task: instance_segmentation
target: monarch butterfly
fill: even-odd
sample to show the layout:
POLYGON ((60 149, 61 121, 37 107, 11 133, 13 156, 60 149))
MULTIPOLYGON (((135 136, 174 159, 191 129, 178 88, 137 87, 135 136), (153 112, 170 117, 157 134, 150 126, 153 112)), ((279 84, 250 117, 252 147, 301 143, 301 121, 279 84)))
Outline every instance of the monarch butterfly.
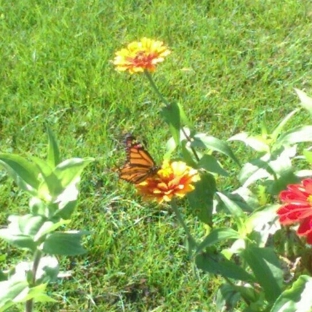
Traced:
POLYGON ((127 159, 125 163, 119 170, 119 178, 124 180, 130 183, 135 184, 141 183, 149 177, 155 175, 160 168, 156 166, 155 162, 147 150, 143 146, 140 142, 138 142, 132 134, 126 134, 125 139, 126 151, 127 159))

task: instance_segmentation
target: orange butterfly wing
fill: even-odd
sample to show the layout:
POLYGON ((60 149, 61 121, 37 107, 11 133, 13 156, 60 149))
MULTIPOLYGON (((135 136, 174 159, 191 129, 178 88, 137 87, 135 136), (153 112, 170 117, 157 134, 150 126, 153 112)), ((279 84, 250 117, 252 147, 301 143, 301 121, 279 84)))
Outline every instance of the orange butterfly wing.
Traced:
POLYGON ((142 182, 146 179, 156 174, 159 169, 155 162, 151 156, 141 143, 136 140, 131 134, 126 134, 125 140, 127 159, 125 163, 119 170, 119 178, 133 184, 137 184, 142 182))

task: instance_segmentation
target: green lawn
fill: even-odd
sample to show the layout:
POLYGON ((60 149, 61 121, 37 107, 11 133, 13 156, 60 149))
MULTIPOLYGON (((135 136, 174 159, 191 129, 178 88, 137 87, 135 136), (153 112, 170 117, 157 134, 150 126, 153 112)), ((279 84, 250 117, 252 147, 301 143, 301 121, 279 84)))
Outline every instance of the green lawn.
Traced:
MULTIPOLYGON (((146 203, 136 196, 132 186, 119 181, 115 169, 125 158, 122 143, 123 134, 130 131, 147 141, 149 149, 158 162, 162 161, 169 132, 165 124, 159 124, 160 101, 152 92, 143 76, 117 73, 110 62, 114 57, 114 53, 130 42, 146 37, 163 41, 173 51, 164 63, 160 65, 154 76, 159 89, 171 100, 181 103, 197 130, 209 133, 224 140, 241 131, 260 132, 260 121, 265 118, 271 128, 298 104, 293 88, 303 89, 311 95, 312 64, 311 51, 312 3, 308 0, 267 1, 231 0, 218 1, 208 0, 169 1, 125 0, 107 1, 93 0, 52 1, 17 0, 0 2, 0 45, 1 49, 0 84, 0 135, 1 151, 44 157, 47 139, 44 124, 49 124, 57 137, 64 158, 92 156, 97 159, 84 173, 81 185, 81 198, 75 219, 70 228, 92 231, 85 241, 88 253, 80 257, 61 259, 62 270, 72 270, 72 276, 49 287, 58 304, 39 307, 39 311, 214 311, 214 296, 220 280, 197 271, 187 256, 184 233, 170 210, 146 203)), ((27 200, 1 172, 0 223, 6 226, 8 214, 27 212, 27 200)), ((6 258, 1 258, 0 267, 5 267, 26 256, 0 242, 1 249, 6 258)), ((190 216, 189 225, 199 238, 205 236, 205 229, 190 216)), ((301 113, 295 120, 299 125, 310 117, 301 113)), ((244 155, 243 145, 237 145, 237 152, 244 155)), ((222 189, 230 186, 230 182, 217 186, 222 189)), ((229 162, 227 171, 234 165, 229 162)), ((183 214, 190 214, 185 207, 183 214)))

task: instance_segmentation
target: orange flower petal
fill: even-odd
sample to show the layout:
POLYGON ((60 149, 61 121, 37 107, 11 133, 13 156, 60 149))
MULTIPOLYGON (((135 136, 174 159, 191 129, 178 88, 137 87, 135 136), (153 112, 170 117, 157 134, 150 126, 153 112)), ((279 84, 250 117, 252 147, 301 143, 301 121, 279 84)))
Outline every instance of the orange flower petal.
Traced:
POLYGON ((116 52, 116 55, 113 63, 116 67, 116 71, 129 71, 131 74, 145 71, 146 70, 151 72, 155 71, 157 64, 164 61, 164 58, 171 53, 163 43, 163 42, 150 39, 146 38, 142 38, 141 41, 128 44, 127 48, 124 48, 116 52))
POLYGON ((194 169, 188 166, 183 162, 179 161, 170 163, 165 160, 161 168, 154 177, 151 177, 136 186, 138 191, 144 198, 149 199, 156 199, 159 203, 172 201, 173 197, 177 197, 182 198, 188 193, 194 190, 194 185, 192 184, 200 179, 198 172, 194 169))

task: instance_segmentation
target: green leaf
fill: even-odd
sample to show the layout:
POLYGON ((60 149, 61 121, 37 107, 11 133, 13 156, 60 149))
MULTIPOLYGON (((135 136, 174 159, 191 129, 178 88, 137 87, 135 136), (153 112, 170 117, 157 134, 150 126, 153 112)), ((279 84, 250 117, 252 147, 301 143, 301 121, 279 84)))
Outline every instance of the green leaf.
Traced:
POLYGON ((175 141, 173 137, 170 137, 166 143, 166 152, 164 156, 164 159, 170 159, 172 154, 177 147, 178 146, 175 141))
POLYGON ((35 252, 37 245, 31 236, 22 234, 13 234, 7 229, 0 229, 0 237, 4 240, 10 244, 22 249, 27 249, 35 252))
POLYGON ((82 236, 89 233, 85 231, 73 231, 71 232, 56 232, 48 235, 43 245, 43 251, 48 254, 61 255, 69 255, 67 256, 79 255, 85 253, 86 251, 81 245, 81 240, 82 236))
POLYGON ((312 288, 312 278, 306 275, 301 275, 292 285, 290 289, 285 290, 279 297, 274 304, 270 312, 294 311, 307 312, 311 312, 312 302, 311 290, 312 288))
POLYGON ((275 142, 278 137, 281 133, 283 129, 286 124, 299 110, 300 109, 295 109, 286 116, 275 129, 271 135, 273 142, 275 142))
POLYGON ((42 175, 43 181, 40 185, 38 190, 39 196, 47 201, 55 201, 58 196, 63 195, 64 200, 64 193, 69 193, 67 187, 71 187, 70 191, 74 191, 76 197, 74 199, 72 196, 67 200, 74 200, 77 198, 78 194, 77 188, 71 184, 76 184, 79 182, 80 176, 83 170, 88 164, 94 160, 93 158, 73 158, 64 161, 55 167, 52 172, 48 164, 38 159, 34 159, 38 166, 40 170, 42 175))
POLYGON ((63 192, 64 189, 61 182, 55 174, 54 172, 55 168, 50 166, 48 162, 36 157, 32 157, 33 162, 36 164, 41 174, 42 181, 41 182, 38 189, 38 196, 48 202, 52 200, 52 198, 58 195, 63 192))
POLYGON ((228 173, 222 168, 217 160, 213 156, 205 154, 201 159, 200 159, 198 164, 198 168, 202 168, 208 171, 209 172, 215 173, 224 176, 228 176, 228 173))
POLYGON ((312 142, 312 126, 299 126, 283 134, 277 139, 276 144, 278 146, 288 145, 300 143, 305 142, 312 142))
POLYGON ((257 196, 251 191, 248 188, 244 187, 240 187, 230 194, 227 194, 227 197, 233 201, 244 211, 252 212, 255 209, 259 207, 259 201, 257 196))
POLYGON ((47 202, 54 202, 56 197, 63 193, 65 188, 62 184, 62 181, 59 179, 57 177, 54 173, 52 173, 48 176, 42 176, 44 180, 40 185, 38 189, 38 196, 47 202))
POLYGON ((260 136, 249 136, 248 133, 244 132, 232 136, 229 140, 230 141, 241 141, 245 143, 245 144, 253 149, 258 152, 269 152, 270 148, 268 143, 267 140, 266 140, 260 136))
POLYGON ((197 253, 201 252, 204 248, 208 247, 223 241, 230 239, 238 239, 240 238, 240 234, 236 231, 230 228, 219 228, 217 229, 213 229, 205 238, 200 244, 197 248, 196 253, 197 253))
POLYGON ((190 144, 194 147, 203 147, 212 150, 217 151, 226 155, 232 159, 234 161, 240 166, 240 164, 238 160, 226 142, 224 142, 212 136, 209 136, 203 133, 199 133, 194 136, 194 141, 190 144))
MULTIPOLYGON (((253 231, 260 233, 260 235, 259 239, 257 243, 259 245, 261 245, 261 247, 264 247, 270 235, 272 235, 272 225, 274 222, 276 218, 276 212, 277 210, 280 206, 280 204, 274 204, 276 205, 272 205, 265 207, 253 212, 248 218, 245 223, 247 233, 251 233, 253 231)), ((275 225, 276 229, 277 230, 278 229, 275 225)))
POLYGON ((243 233, 241 232, 245 233, 245 228, 244 221, 246 220, 246 216, 243 210, 233 201, 224 194, 220 193, 222 192, 217 192, 217 194, 225 206, 235 219, 238 228, 238 232, 243 233))
POLYGON ((279 260, 274 250, 270 248, 261 248, 250 246, 242 251, 241 255, 249 265, 255 276, 257 281, 262 287, 264 291, 266 299, 270 302, 275 301, 281 293, 281 287, 283 283, 283 272, 280 266, 279 260))
POLYGON ((32 251, 36 250, 37 244, 35 238, 41 228, 44 224, 46 219, 41 216, 34 216, 29 214, 24 216, 10 216, 9 219, 10 222, 8 228, 0 230, 0 237, 9 243, 23 249, 29 249, 32 251))
POLYGON ((216 311, 225 311, 227 310, 232 311, 237 304, 241 298, 240 294, 233 285, 228 284, 224 284, 222 285, 221 285, 217 292, 217 295, 215 299, 216 309, 216 311))
POLYGON ((60 155, 58 145, 55 137, 51 129, 47 126, 46 125, 49 142, 48 140, 48 154, 47 161, 49 165, 53 168, 59 164, 60 162, 60 155))
POLYGON ((40 158, 33 156, 32 155, 31 159, 36 165, 40 173, 45 177, 47 177, 52 174, 54 167, 51 167, 49 163, 47 161, 43 160, 40 158))
POLYGON ((235 311, 235 307, 241 298, 244 298, 244 302, 248 302, 248 308, 240 311, 244 312, 266 311, 264 310, 265 304, 265 300, 260 296, 263 295, 256 290, 252 285, 245 284, 244 286, 239 286, 231 284, 222 284, 217 293, 216 304, 216 311, 235 311))
POLYGON ((183 140, 181 148, 182 152, 182 157, 184 162, 188 165, 192 167, 197 167, 197 164, 194 159, 194 155, 190 148, 187 148, 187 142, 183 140))
MULTIPOLYGON (((56 211, 55 216, 57 216, 65 220, 69 220, 75 210, 75 208, 77 204, 77 200, 70 200, 70 198, 71 194, 68 194, 68 196, 64 195, 65 200, 63 202, 62 199, 59 203, 59 209, 56 211), (67 198, 68 200, 68 201, 66 200, 67 198)), ((77 194, 78 196, 78 193, 77 194)))
POLYGON ((177 146, 180 142, 180 130, 182 125, 181 124, 181 114, 183 114, 181 110, 181 108, 177 103, 173 103, 171 104, 163 107, 161 113, 161 114, 164 118, 165 121, 169 126, 171 134, 177 146))
POLYGON ((290 170, 282 173, 282 174, 279 178, 274 180, 267 188, 267 193, 274 196, 277 195, 283 190, 287 188, 287 185, 296 183, 300 182, 300 180, 297 175, 296 175, 290 170))
POLYGON ((9 243, 24 249, 29 249, 32 251, 36 250, 37 245, 40 244, 40 239, 48 233, 69 222, 62 220, 56 223, 48 220, 46 217, 42 216, 28 214, 23 216, 10 216, 9 219, 10 222, 7 229, 0 229, 0 237, 9 243))
POLYGON ((2 153, 0 156, 0 163, 7 171, 11 178, 13 178, 19 187, 30 194, 35 195, 38 187, 39 183, 38 177, 39 173, 38 169, 32 164, 22 157, 18 155, 12 154, 6 154, 2 153))
POLYGON ((295 89, 296 92, 301 102, 301 106, 307 110, 311 115, 312 113, 312 98, 308 96, 307 95, 306 93, 298 89, 295 89))
MULTIPOLYGON (((27 300, 33 299, 36 302, 44 302, 42 303, 51 302, 57 302, 57 301, 46 294, 46 284, 40 284, 40 285, 30 288, 29 293, 27 297, 27 300)), ((24 301, 26 301, 25 299, 24 301)))
POLYGON ((1 288, 0 297, 0 312, 5 311, 10 307, 14 306, 17 302, 19 302, 24 299, 27 295, 29 290, 28 283, 25 281, 23 281, 11 279, 12 280, 0 282, 0 290, 1 288))
POLYGON ((220 254, 218 255, 205 253, 201 253, 196 256, 196 264, 198 268, 209 273, 218 274, 224 277, 228 278, 232 278, 236 280, 242 280, 240 281, 250 282, 254 281, 254 277, 248 273, 241 267, 228 260, 220 254))
POLYGON ((73 158, 66 160, 57 165, 57 166, 54 171, 55 176, 60 180, 63 187, 64 188, 66 187, 77 179, 81 174, 84 168, 90 163, 94 161, 94 158, 73 158))
POLYGON ((195 190, 187 194, 187 197, 189 201, 192 212, 203 222, 211 226, 212 222, 213 198, 216 190, 216 186, 214 177, 211 174, 205 173, 201 175, 201 180, 195 183, 195 190))
MULTIPOLYGON (((256 159, 249 162, 244 165, 241 170, 238 176, 239 181, 243 184, 244 187, 247 187, 256 181, 267 178, 271 177, 273 173, 270 167, 269 168, 268 160, 263 157, 260 159, 256 159)), ((268 157, 270 156, 266 155, 264 155, 268 157)))
MULTIPOLYGON (((46 256, 41 258, 36 272, 36 283, 37 285, 56 281, 59 273, 59 264, 57 258, 54 256, 46 256)), ((30 268, 32 268, 33 263, 30 263, 30 268)))
POLYGON ((308 163, 311 164, 312 162, 312 152, 307 150, 304 150, 303 153, 303 155, 308 163))

